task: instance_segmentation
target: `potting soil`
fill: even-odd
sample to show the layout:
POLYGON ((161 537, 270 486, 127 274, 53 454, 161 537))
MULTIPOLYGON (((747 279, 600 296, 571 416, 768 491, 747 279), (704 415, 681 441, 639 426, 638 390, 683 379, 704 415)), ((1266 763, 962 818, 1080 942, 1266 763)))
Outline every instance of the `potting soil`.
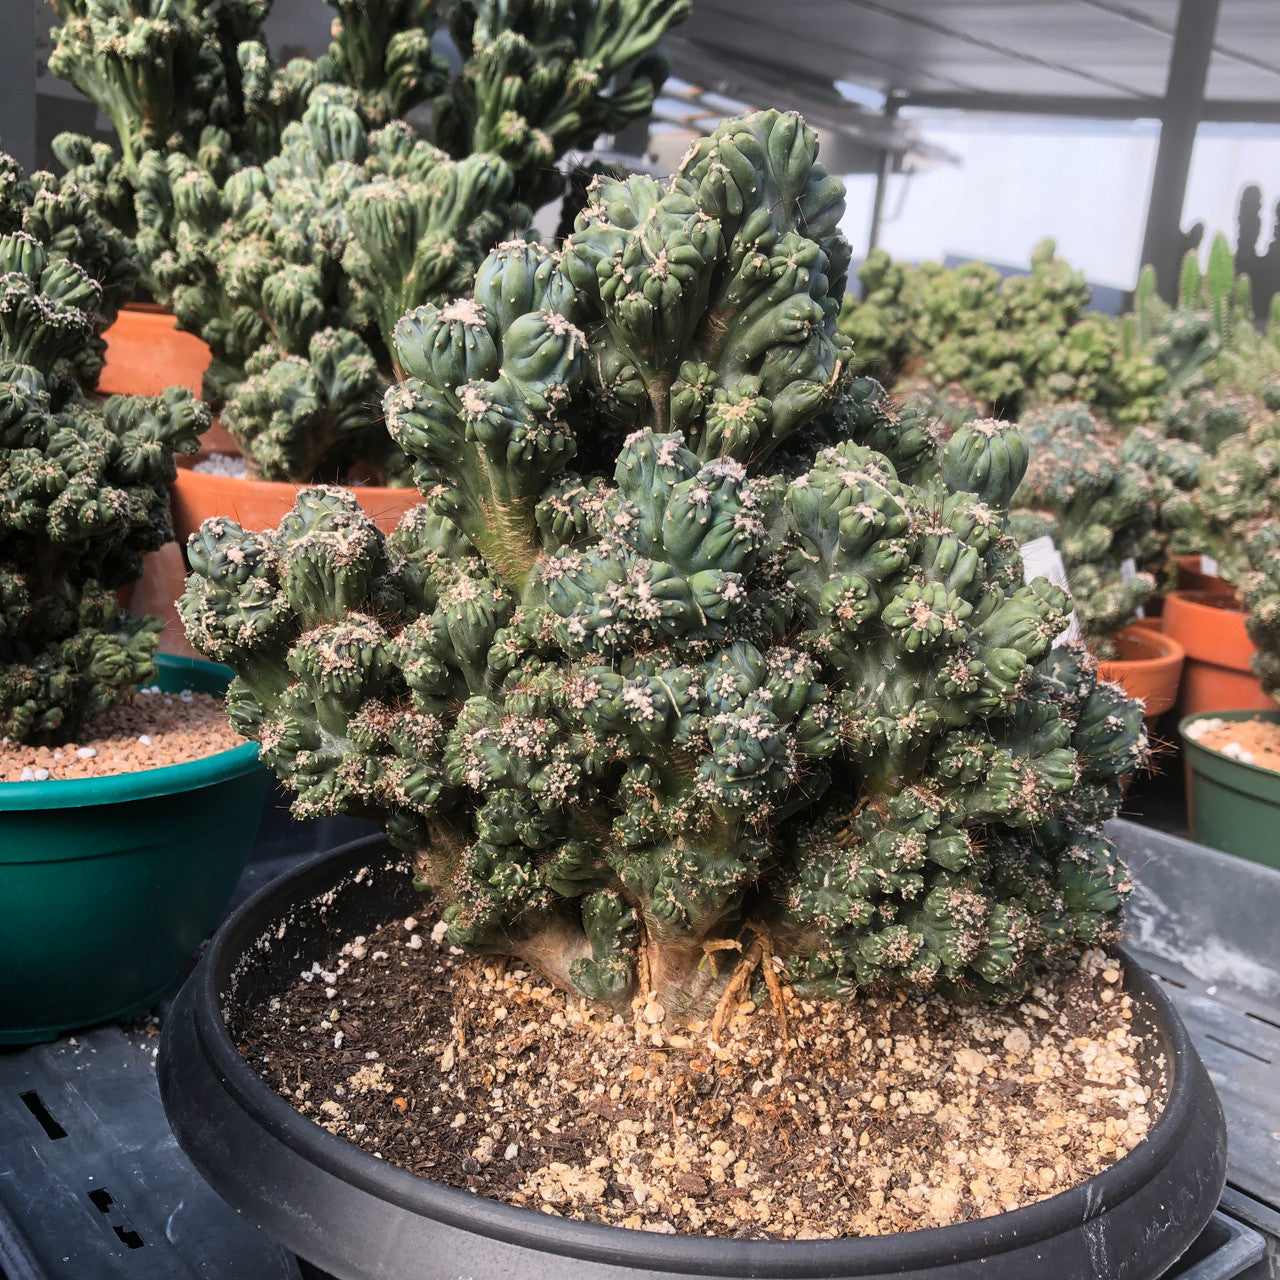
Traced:
POLYGON ((434 1180, 544 1212, 645 1230, 739 1237, 808 1238, 881 1234, 957 1223, 1024 1206, 1071 1187, 1108 1167, 1140 1141, 1159 1113, 1162 1085, 1143 1076, 1118 962, 1096 950, 1063 961, 1046 973, 1019 1005, 957 1007, 937 997, 860 996, 847 1005, 802 1001, 785 987, 788 1040, 770 1003, 742 1002, 714 1046, 703 1024, 669 1029, 654 1006, 638 1001, 629 1017, 602 1015, 521 967, 466 957, 444 944, 443 930, 424 913, 351 940, 325 966, 315 965, 268 1001, 242 1012, 232 1030, 246 1059, 265 1080, 303 1113, 369 1152, 434 1180))

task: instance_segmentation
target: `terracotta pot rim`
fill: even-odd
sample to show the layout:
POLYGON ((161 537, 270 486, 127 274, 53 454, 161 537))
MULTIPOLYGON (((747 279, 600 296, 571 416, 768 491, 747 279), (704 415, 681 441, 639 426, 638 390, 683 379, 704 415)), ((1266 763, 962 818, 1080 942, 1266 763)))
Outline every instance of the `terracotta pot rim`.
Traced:
POLYGON ((124 304, 119 310, 136 313, 153 314, 176 317, 172 309, 163 304, 152 301, 131 301, 124 304))
POLYGON ((1200 610, 1213 610, 1216 614, 1231 613, 1243 613, 1244 611, 1234 591, 1230 592, 1196 588, 1198 589, 1180 589, 1166 594, 1166 608, 1169 601, 1175 599, 1186 608, 1200 610))
MULTIPOLYGON (((220 515, 235 521, 250 530, 274 529, 293 507, 300 490, 315 486, 285 481, 270 481, 192 471, 189 461, 180 467, 170 490, 175 531, 179 544, 184 544, 206 519, 220 515)), ((345 486, 384 533, 390 533, 405 514, 424 501, 419 491, 410 487, 385 487, 369 485, 345 486)))
POLYGON ((1176 700, 1186 653, 1179 641, 1161 632, 1133 624, 1116 632, 1112 641, 1137 650, 1140 656, 1099 660, 1099 677, 1120 684, 1128 696, 1143 702, 1145 720, 1150 721, 1171 708, 1176 700))
POLYGON ((175 455, 174 460, 180 474, 186 472, 198 478, 196 482, 227 490, 237 486, 253 486, 260 491, 276 492, 282 494, 287 491, 295 492, 325 484, 348 489, 358 493, 375 493, 418 494, 414 486, 379 486, 360 481, 326 482, 315 481, 303 482, 265 480, 254 476, 230 476, 207 472, 196 472, 194 467, 214 454, 225 456, 244 456, 240 454, 229 454, 223 449, 202 448, 199 452, 192 456, 175 455))
POLYGON ((1117 667, 1132 670, 1143 668, 1153 671, 1178 665, 1186 658, 1186 651, 1178 641, 1162 631, 1135 623, 1121 629, 1113 636, 1113 641, 1123 638, 1134 648, 1148 650, 1143 656, 1099 659, 1100 668, 1117 667))

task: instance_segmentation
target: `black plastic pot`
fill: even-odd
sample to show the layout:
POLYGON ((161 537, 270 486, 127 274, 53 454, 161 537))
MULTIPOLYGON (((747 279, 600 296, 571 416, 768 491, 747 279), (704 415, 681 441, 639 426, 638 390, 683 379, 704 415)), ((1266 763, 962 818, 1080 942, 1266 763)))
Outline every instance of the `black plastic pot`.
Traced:
POLYGON ((206 1178, 230 1205, 313 1265, 343 1280, 669 1280, 686 1277, 941 1280, 1021 1280, 1042 1275, 1058 1280, 1156 1280, 1179 1258, 1207 1225, 1225 1181, 1226 1129, 1217 1096, 1177 1014, 1157 985, 1132 962, 1126 962, 1126 988, 1135 999, 1136 1025, 1147 1032, 1152 1075, 1162 1066, 1168 1076, 1169 1100, 1146 1140, 1117 1164, 1079 1187, 1025 1208, 961 1225, 876 1238, 788 1242, 669 1236, 582 1223, 521 1209, 431 1182, 373 1157, 302 1116, 265 1084, 240 1057, 226 1029, 226 1011, 237 1002, 279 990, 294 974, 332 952, 335 942, 410 910, 418 899, 385 842, 376 836, 322 855, 264 888, 227 920, 177 999, 166 1024, 158 1061, 161 1094, 177 1139, 206 1178))

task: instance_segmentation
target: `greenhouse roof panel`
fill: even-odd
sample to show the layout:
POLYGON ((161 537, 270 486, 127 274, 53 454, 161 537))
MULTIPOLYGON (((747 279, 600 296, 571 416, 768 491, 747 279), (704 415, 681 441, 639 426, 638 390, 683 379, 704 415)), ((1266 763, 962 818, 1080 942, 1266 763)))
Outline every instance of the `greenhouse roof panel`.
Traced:
MULTIPOLYGON (((1099 100, 1109 114, 1140 114, 1149 102, 1154 108, 1164 96, 1179 6, 1178 0, 1040 0, 1032 5, 1015 0, 789 0, 699 0, 682 34, 687 44, 718 59, 723 77, 715 87, 743 92, 763 69, 803 84, 805 80, 848 81, 885 91, 907 91, 908 98, 980 109, 982 98, 1035 95, 1047 106, 1056 100, 1099 100)), ((1250 102, 1273 110, 1280 101, 1280 15, 1274 0, 1222 0, 1208 81, 1209 118, 1248 118, 1250 102)))

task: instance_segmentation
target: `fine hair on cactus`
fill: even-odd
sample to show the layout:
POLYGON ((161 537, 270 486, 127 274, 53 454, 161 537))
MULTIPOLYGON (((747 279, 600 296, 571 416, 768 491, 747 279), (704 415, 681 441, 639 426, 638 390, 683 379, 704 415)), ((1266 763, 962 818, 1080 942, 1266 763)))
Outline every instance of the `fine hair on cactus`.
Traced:
POLYGON ((385 537, 340 488, 305 489, 277 531, 249 532, 222 518, 207 522, 188 547, 194 572, 180 607, 193 644, 236 669, 228 711, 297 796, 300 817, 343 812, 375 817, 443 905, 450 942, 473 951, 515 955, 589 1000, 620 1009, 642 991, 675 1022, 705 1019, 749 981, 842 999, 866 985, 912 984, 956 994, 1015 997, 1047 955, 1116 938, 1127 876, 1101 829, 1143 753, 1141 707, 1104 682, 1084 649, 1055 646, 1070 604, 1042 578, 1028 584, 1004 512, 1028 461, 1020 432, 988 418, 964 423, 943 442, 854 372, 836 324, 850 250, 838 231, 845 191, 818 163, 816 135, 797 115, 767 111, 728 121, 692 148, 671 180, 598 178, 563 249, 514 240, 488 254, 467 297, 410 311, 394 332, 399 381, 385 396, 388 429, 412 461, 425 501, 385 537))
POLYGON ((26 183, 12 158, 0 154, 0 736, 24 742, 66 741, 86 720, 118 703, 133 687, 152 678, 160 620, 124 616, 116 592, 140 577, 143 555, 173 539, 167 485, 174 477, 173 452, 193 452, 209 414, 186 390, 171 389, 154 398, 113 396, 100 405, 85 397, 77 378, 96 379, 101 330, 112 310, 111 295, 133 268, 77 192, 42 172, 26 183))

